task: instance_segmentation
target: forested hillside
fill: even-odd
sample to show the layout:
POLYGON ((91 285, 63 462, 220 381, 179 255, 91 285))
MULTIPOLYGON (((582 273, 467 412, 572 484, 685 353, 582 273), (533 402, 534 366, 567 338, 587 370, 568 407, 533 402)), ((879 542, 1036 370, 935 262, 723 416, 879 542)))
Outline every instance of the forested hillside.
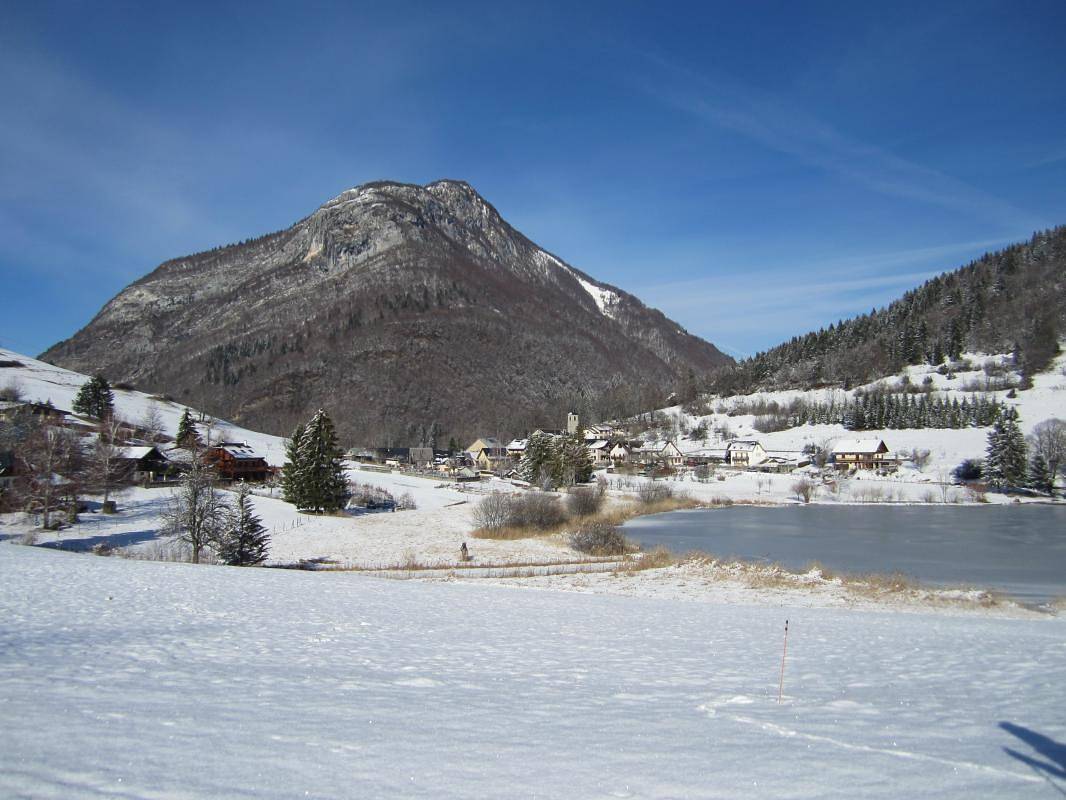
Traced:
POLYGON ((985 256, 960 269, 937 276, 886 307, 799 337, 713 374, 708 389, 724 395, 746 393, 761 389, 810 388, 827 384, 848 387, 898 372, 903 366, 925 362, 938 365, 946 358, 957 358, 964 351, 1013 352, 1025 379, 1045 368, 1057 352, 1059 335, 1066 329, 1066 225, 1035 234, 1030 241, 985 256))

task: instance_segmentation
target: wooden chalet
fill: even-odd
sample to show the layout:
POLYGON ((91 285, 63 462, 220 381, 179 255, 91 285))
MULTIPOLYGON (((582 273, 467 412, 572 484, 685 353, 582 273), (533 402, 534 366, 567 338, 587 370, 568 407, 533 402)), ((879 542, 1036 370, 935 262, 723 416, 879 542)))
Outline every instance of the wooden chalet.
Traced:
POLYGON ((273 470, 267 463, 264 457, 256 452, 247 444, 234 442, 222 442, 205 450, 201 457, 204 463, 214 467, 221 479, 231 481, 241 480, 254 482, 268 480, 273 474, 273 470))
POLYGON ((831 454, 834 466, 837 470, 856 469, 877 469, 894 467, 898 465, 898 460, 891 457, 887 446, 882 439, 848 439, 839 441, 834 445, 831 454))
POLYGON ((118 458, 130 479, 137 482, 151 482, 160 478, 171 469, 171 462, 154 446, 132 446, 122 448, 119 453, 118 458))

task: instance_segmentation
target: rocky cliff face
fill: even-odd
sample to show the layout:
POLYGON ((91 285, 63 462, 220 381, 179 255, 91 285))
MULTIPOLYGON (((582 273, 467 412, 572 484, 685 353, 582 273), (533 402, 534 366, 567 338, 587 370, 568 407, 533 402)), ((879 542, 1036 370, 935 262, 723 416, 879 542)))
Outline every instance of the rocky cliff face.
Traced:
POLYGON ((329 410, 348 441, 408 440, 419 427, 436 421, 442 433, 462 437, 487 431, 506 434, 532 424, 562 425, 558 417, 570 405, 600 414, 651 387, 667 385, 683 372, 706 373, 732 360, 629 294, 593 279, 541 249, 504 221, 492 206, 465 182, 439 181, 425 187, 387 182, 366 184, 341 194, 289 229, 254 240, 166 262, 112 299, 86 327, 41 356, 56 364, 188 400, 218 415, 280 434, 321 405, 329 410))

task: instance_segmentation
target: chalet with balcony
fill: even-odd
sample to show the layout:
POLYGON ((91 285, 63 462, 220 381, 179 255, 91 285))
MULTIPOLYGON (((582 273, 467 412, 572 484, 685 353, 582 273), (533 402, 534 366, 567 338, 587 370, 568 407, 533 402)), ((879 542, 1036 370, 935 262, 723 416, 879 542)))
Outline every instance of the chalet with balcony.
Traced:
POLYGON ((734 440, 727 446, 727 461, 733 466, 743 469, 757 465, 766 460, 767 456, 766 452, 757 440, 734 440))
POLYGON ((872 439, 849 439, 838 441, 833 447, 831 454, 834 466, 837 470, 858 469, 874 469, 891 468, 898 465, 898 460, 891 457, 888 447, 882 439, 870 438, 872 439))
POLYGON ((222 442, 205 450, 201 457, 204 463, 213 467, 222 480, 233 481, 241 480, 255 482, 267 480, 273 475, 273 470, 267 463, 264 456, 256 452, 247 443, 235 442, 222 442))

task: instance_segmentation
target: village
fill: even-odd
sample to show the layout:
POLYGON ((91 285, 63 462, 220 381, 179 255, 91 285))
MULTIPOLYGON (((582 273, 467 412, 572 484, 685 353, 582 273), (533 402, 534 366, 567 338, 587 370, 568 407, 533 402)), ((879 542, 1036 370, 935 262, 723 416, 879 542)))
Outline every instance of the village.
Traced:
MULTIPOLYGON (((518 487, 531 485, 521 477, 520 467, 531 438, 580 440, 595 471, 655 478, 696 476, 704 478, 720 467, 743 472, 785 474, 810 466, 818 453, 765 449, 758 439, 734 439, 717 446, 682 450, 675 441, 637 441, 624 436, 622 429, 611 424, 595 424, 582 429, 578 415, 570 413, 566 429, 532 431, 527 437, 504 444, 493 436, 480 437, 465 448, 456 451, 419 447, 350 448, 344 455, 361 469, 404 472, 462 483, 501 478, 518 487)), ((198 421, 197 433, 173 436, 129 421, 112 421, 108 426, 100 420, 55 407, 49 402, 0 400, 0 423, 15 425, 31 422, 72 432, 77 438, 91 442, 103 438, 110 449, 106 483, 115 489, 123 486, 160 487, 180 481, 194 459, 208 467, 220 483, 270 484, 278 479, 282 466, 269 463, 267 454, 243 441, 229 441, 217 436, 211 421, 198 421)), ((821 466, 840 471, 871 470, 883 475, 899 466, 901 459, 892 455, 882 438, 838 440, 829 452, 820 454, 821 466)), ((16 510, 17 498, 26 497, 21 485, 29 479, 23 462, 10 450, 0 450, 0 511, 16 510)), ((55 507, 70 507, 84 487, 58 469, 49 482, 55 507)))

